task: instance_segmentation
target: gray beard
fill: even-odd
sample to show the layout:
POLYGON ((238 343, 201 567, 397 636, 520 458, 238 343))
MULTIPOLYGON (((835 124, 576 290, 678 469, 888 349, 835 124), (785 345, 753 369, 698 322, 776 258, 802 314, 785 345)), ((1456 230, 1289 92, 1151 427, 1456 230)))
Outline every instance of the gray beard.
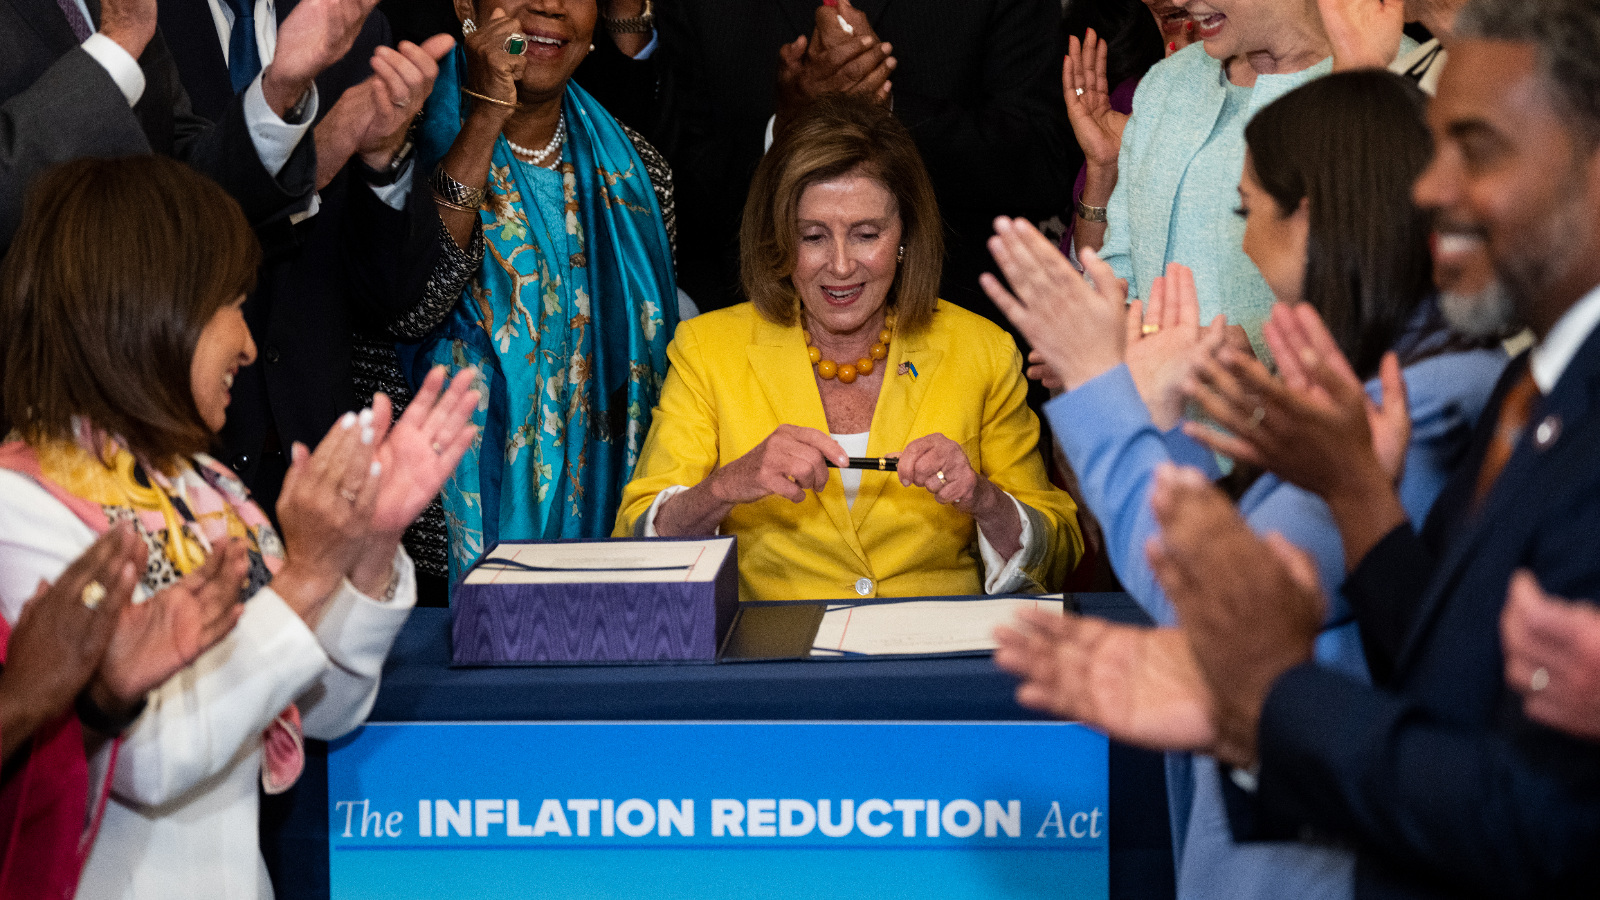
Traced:
POLYGON ((1475 338, 1503 335, 1509 331, 1514 322, 1516 305, 1513 296, 1498 277, 1480 291, 1472 294, 1441 292, 1438 302, 1440 312, 1452 329, 1466 337, 1475 338))

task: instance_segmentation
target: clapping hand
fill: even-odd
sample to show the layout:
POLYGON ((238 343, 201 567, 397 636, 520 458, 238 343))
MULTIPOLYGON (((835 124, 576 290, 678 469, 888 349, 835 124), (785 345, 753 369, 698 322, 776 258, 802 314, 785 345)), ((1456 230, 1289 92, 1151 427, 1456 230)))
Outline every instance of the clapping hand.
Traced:
POLYGON ((202 566, 143 602, 125 606, 91 688, 93 700, 107 713, 132 706, 227 635, 242 615, 241 590, 249 571, 249 552, 242 540, 232 539, 215 547, 202 566))
POLYGON ((26 603, 10 633, 4 668, 0 672, 0 754, 6 759, 38 729, 65 710, 97 671, 143 568, 145 546, 128 525, 114 525, 64 571, 54 584, 41 583, 35 595, 26 603))
POLYGON ((1184 403, 1183 387, 1197 365, 1213 356, 1226 343, 1225 318, 1219 314, 1205 330, 1199 326, 1199 302, 1192 271, 1179 263, 1170 263, 1164 275, 1153 279, 1147 305, 1136 300, 1129 303, 1126 320, 1126 361, 1133 381, 1157 428, 1164 430, 1174 427, 1182 416, 1184 403))
POLYGON ((1028 221, 1001 217, 995 221, 996 232, 987 245, 1012 289, 1008 290, 992 273, 980 275, 980 284, 999 309, 1015 324, 1034 349, 1037 360, 1050 369, 1068 391, 1122 363, 1126 342, 1126 285, 1091 251, 1081 254, 1088 278, 1078 272, 1060 251, 1028 221))
POLYGON ((1150 566, 1177 610, 1180 624, 1211 693, 1213 723, 1217 739, 1212 752, 1225 762, 1243 767, 1256 762, 1257 725, 1269 690, 1285 671, 1312 658, 1314 643, 1324 621, 1326 604, 1313 560, 1277 534, 1258 539, 1226 497, 1197 471, 1166 465, 1158 469, 1151 504, 1161 531, 1146 547, 1150 566))
POLYGON ((870 96, 886 104, 893 90, 889 77, 897 65, 890 43, 880 41, 865 16, 846 0, 839 0, 838 6, 820 5, 815 12, 816 22, 813 36, 801 36, 780 48, 775 132, 780 131, 785 122, 816 98, 826 93, 849 93, 870 96), (853 33, 847 33, 839 23, 840 16, 850 24, 853 33))
POLYGON ((431 92, 438 71, 437 62, 454 47, 454 37, 440 33, 419 45, 404 40, 395 48, 379 46, 372 59, 373 75, 344 92, 315 130, 319 190, 327 185, 352 155, 359 154, 365 164, 376 171, 386 168, 403 144, 410 125, 431 92))
POLYGON ((1530 719, 1590 741, 1600 741, 1600 610, 1590 603, 1568 601, 1545 592, 1536 577, 1525 569, 1513 574, 1501 620, 1501 632, 1505 658, 1505 673, 1508 684, 1522 696, 1524 712, 1530 719))
POLYGON ((312 86, 315 78, 349 52, 376 0, 301 0, 279 26, 274 58, 261 75, 264 98, 279 117, 286 114, 312 86))
POLYGON ((441 490, 478 433, 470 420, 482 396, 474 387, 480 373, 474 367, 459 371, 446 387, 446 368, 437 365, 429 372, 399 420, 389 427, 391 408, 389 398, 381 392, 374 397, 372 422, 377 443, 376 457, 382 468, 372 529, 377 538, 396 541, 441 490))
POLYGON ((1198 668, 1183 632, 1174 628, 1151 629, 1115 624, 1093 618, 1025 610, 1016 626, 997 628, 996 664, 1023 679, 1017 690, 1018 703, 1062 719, 1082 722, 1122 742, 1155 750, 1206 751, 1215 743, 1210 692, 1198 668))
POLYGON ((1405 0, 1317 0, 1324 28, 1332 46, 1335 71, 1369 68, 1386 68, 1397 58, 1405 24, 1405 0))

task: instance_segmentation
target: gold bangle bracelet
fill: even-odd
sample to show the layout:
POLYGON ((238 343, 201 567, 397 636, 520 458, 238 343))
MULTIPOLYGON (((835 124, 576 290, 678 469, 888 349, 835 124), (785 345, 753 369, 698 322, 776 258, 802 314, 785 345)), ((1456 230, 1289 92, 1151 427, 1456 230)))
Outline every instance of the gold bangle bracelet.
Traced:
POLYGON ((466 88, 460 88, 462 94, 490 104, 510 109, 518 110, 522 109, 521 104, 490 97, 466 88))
POLYGON ((450 208, 458 211, 475 214, 480 211, 479 210, 449 201, 435 193, 433 198, 436 204, 450 208))

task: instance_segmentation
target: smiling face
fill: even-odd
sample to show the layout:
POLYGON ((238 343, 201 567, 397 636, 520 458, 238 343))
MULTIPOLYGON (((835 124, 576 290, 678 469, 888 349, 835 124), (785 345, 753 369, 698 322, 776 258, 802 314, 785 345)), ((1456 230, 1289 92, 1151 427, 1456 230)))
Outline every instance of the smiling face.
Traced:
POLYGON ((1308 255, 1309 203, 1304 198, 1293 212, 1285 214, 1276 200, 1260 186, 1253 164, 1248 154, 1239 186, 1240 206, 1239 213, 1247 221, 1242 250, 1256 265, 1277 301, 1289 304, 1299 303, 1303 298, 1308 255))
POLYGON ((1520 319, 1542 337, 1559 316, 1600 280, 1600 161, 1600 154, 1583 143, 1568 125, 1569 117, 1556 109, 1531 44, 1464 39, 1452 47, 1436 100, 1429 107, 1429 122, 1435 138, 1436 154, 1414 188, 1417 205, 1435 211, 1437 239, 1447 247, 1475 243, 1485 247, 1496 272, 1514 301, 1520 319))
POLYGON ((855 172, 808 186, 801 194, 797 210, 797 261, 792 281, 802 303, 808 328, 842 336, 855 334, 868 327, 875 333, 897 271, 897 252, 902 238, 902 224, 895 199, 880 180, 855 172))
POLYGON ((254 361, 256 348, 242 313, 245 296, 241 295, 216 311, 200 333, 190 367, 191 389, 196 405, 206 426, 214 432, 220 431, 225 423, 233 379, 238 370, 254 361))
MULTIPOLYGON (((589 52, 597 16, 596 0, 478 0, 475 13, 480 23, 489 20, 495 10, 500 9, 520 22, 520 31, 529 39, 523 56, 527 62, 518 84, 526 100, 546 99, 560 93, 575 70, 589 52)), ((458 0, 458 13, 463 3, 470 10, 471 0, 458 0)))
POLYGON ((1282 35, 1296 32, 1300 23, 1292 17, 1307 12, 1298 0, 1186 0, 1180 4, 1196 23, 1196 36, 1203 42, 1208 55, 1219 60, 1274 48, 1282 39, 1282 35))
POLYGON ((1185 37, 1185 29, 1193 22, 1190 14, 1171 0, 1142 0, 1155 19, 1166 43, 1178 42, 1185 37))

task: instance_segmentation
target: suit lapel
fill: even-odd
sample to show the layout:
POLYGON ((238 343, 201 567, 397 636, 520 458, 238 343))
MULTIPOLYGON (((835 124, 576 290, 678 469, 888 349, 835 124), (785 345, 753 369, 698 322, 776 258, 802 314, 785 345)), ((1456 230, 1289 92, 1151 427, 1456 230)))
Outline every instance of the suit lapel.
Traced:
MULTIPOLYGON (((894 338, 891 343, 891 352, 885 362, 884 380, 874 412, 868 449, 868 456, 882 456, 901 452, 910 438, 919 410, 942 359, 943 350, 930 347, 927 342, 928 331, 921 334, 894 338)), ((864 477, 851 512, 855 526, 859 527, 872 508, 889 479, 884 477, 864 477)))
MULTIPOLYGON (((1587 339, 1549 395, 1536 404, 1526 430, 1481 507, 1472 513, 1470 499, 1456 505, 1468 518, 1453 534, 1430 583, 1430 591, 1396 661, 1396 671, 1403 671, 1421 649, 1447 598, 1451 597, 1464 569, 1476 558, 1475 548, 1492 535, 1496 541, 1519 541, 1516 533, 1536 523, 1528 508, 1553 492, 1569 490, 1573 477, 1594 463, 1588 459, 1574 460, 1566 450, 1576 444, 1580 449, 1594 445, 1590 436, 1600 425, 1593 405, 1600 386, 1600 330, 1596 329, 1587 339), (1580 469, 1572 475, 1562 474, 1575 465, 1580 469)), ((1472 491, 1483 457, 1480 440, 1474 442, 1477 451, 1467 458, 1473 472, 1459 473, 1453 484, 1459 490, 1472 491)), ((1522 369, 1513 363, 1495 394, 1495 401, 1483 414, 1479 429, 1495 427, 1494 417, 1508 380, 1522 369)))
MULTIPOLYGON (((759 384, 778 422, 810 428, 828 435, 829 429, 799 326, 781 326, 759 318, 751 345, 747 349, 751 371, 759 384)), ((816 496, 843 539, 866 568, 871 569, 851 519, 850 507, 846 504, 841 480, 831 472, 827 484, 816 496)))
MULTIPOLYGON (((54 0, 6 0, 50 48, 63 54, 78 45, 78 41, 60 8, 54 0)), ((91 21, 98 20, 98 3, 91 3, 91 21)))

